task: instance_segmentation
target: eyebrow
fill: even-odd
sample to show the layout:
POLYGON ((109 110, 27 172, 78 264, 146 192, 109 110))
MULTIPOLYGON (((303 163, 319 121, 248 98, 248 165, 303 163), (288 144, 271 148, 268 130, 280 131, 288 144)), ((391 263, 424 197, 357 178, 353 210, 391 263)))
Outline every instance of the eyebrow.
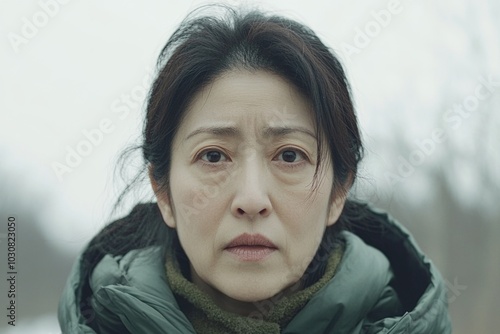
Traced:
MULTIPOLYGON (((231 126, 210 126, 206 127, 201 127, 195 130, 188 135, 185 139, 186 140, 197 135, 206 133, 211 134, 215 136, 230 137, 237 137, 241 136, 241 132, 238 128, 231 126)), ((299 132, 307 135, 315 139, 317 139, 313 132, 306 128, 300 126, 294 127, 282 126, 265 127, 262 132, 264 137, 282 137, 295 132, 299 132)))
POLYGON ((207 127, 201 127, 190 133, 185 139, 186 140, 196 135, 206 133, 211 134, 216 136, 231 137, 236 137, 241 135, 240 131, 235 127, 229 126, 209 126, 207 127))
POLYGON ((305 134, 312 137, 312 138, 316 139, 316 137, 313 132, 312 132, 308 129, 300 126, 294 127, 281 126, 277 127, 273 127, 268 127, 264 128, 263 133, 265 137, 282 137, 291 133, 298 132, 305 134))

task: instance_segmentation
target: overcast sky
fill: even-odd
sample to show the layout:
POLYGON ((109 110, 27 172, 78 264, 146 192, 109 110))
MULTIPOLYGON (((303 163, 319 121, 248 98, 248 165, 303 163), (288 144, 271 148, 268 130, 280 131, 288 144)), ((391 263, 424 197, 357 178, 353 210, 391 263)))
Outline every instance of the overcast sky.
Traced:
MULTIPOLYGON (((72 240, 71 234, 99 228, 114 198, 113 166, 118 152, 139 136, 144 92, 148 89, 155 59, 170 34, 187 12, 204 2, 172 1, 117 2, 72 1, 54 6, 54 2, 2 1, 0 10, 1 30, 1 95, 0 150, 3 175, 17 186, 11 190, 54 199, 51 205, 41 209, 50 221, 50 234, 61 241, 72 240), (72 224, 60 222, 61 213, 77 214, 72 224), (102 138, 95 134, 95 128, 103 133, 102 138), (88 156, 73 157, 81 151, 88 156), (94 142, 87 145, 94 132, 94 142)), ((498 5, 492 1, 452 1, 436 3, 404 1, 368 1, 363 8, 359 3, 314 1, 273 1, 273 6, 261 1, 261 6, 300 20, 311 26, 341 57, 352 83, 357 109, 368 150, 367 162, 364 171, 372 186, 385 193, 410 186, 417 198, 426 194, 425 171, 446 158, 445 144, 426 145, 440 129, 463 162, 450 165, 450 174, 456 175, 457 193, 475 193, 475 165, 470 161, 481 149, 491 153, 491 175, 499 165, 493 145, 498 139, 492 128, 499 123, 499 115, 491 112, 498 104, 500 74, 499 63, 500 55, 498 5), (491 86, 478 89, 485 99, 474 98, 477 88, 489 81, 491 86), (467 106, 463 115, 452 110, 458 103, 467 106), (397 151, 399 142, 407 142, 406 152, 397 151), (405 160, 415 172, 405 176, 405 160), (424 150, 424 157, 413 151, 424 150)))
MULTIPOLYGON (((25 1, 1 0, 0 6, 0 177, 4 186, 0 199, 3 217, 7 213, 9 200, 21 201, 24 208, 37 212, 47 237, 61 250, 77 253, 88 239, 105 223, 120 184, 112 179, 114 163, 119 152, 140 136, 144 92, 148 87, 157 55, 171 33, 186 14, 205 1, 156 1, 126 2, 114 0, 102 1, 25 1), (96 128, 104 135, 96 137, 90 147, 84 144, 96 128), (79 150, 88 150, 87 156, 68 157, 79 150)), ((365 182, 359 187, 388 196, 411 196, 414 201, 424 200, 431 189, 428 172, 444 166, 458 198, 466 205, 482 205, 493 208, 500 188, 500 161, 498 128, 500 124, 500 4, 495 1, 351 1, 280 1, 247 2, 299 20, 313 28, 323 40, 339 54, 350 79, 364 138, 368 149, 362 172, 365 182)))

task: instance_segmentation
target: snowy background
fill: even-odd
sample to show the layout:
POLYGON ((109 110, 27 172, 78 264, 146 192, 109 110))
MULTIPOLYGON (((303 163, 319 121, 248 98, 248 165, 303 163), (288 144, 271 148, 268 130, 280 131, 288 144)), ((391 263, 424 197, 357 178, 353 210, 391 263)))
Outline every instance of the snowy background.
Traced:
MULTIPOLYGON (((423 249, 439 267, 447 283, 454 333, 493 333, 499 329, 500 236, 500 62, 500 2, 491 0, 445 1, 280 1, 247 1, 306 23, 341 56, 351 82, 367 153, 354 194, 388 210, 412 231, 423 249)), ((172 32, 187 13, 206 1, 74 1, 51 0, 29 1, 0 0, 0 271, 0 305, 6 305, 6 247, 5 238, 7 217, 16 216, 18 245, 18 292, 17 327, 9 327, 3 311, 0 320, 0 333, 59 333, 56 317, 57 303, 72 262, 87 241, 108 221, 127 212, 136 199, 132 199, 113 217, 109 212, 123 183, 113 177, 116 159, 121 150, 135 142, 140 134, 144 98, 157 55, 172 32), (91 146, 85 143, 99 128, 103 136, 95 136, 91 146), (84 156, 70 158, 72 151, 85 152, 84 156)))

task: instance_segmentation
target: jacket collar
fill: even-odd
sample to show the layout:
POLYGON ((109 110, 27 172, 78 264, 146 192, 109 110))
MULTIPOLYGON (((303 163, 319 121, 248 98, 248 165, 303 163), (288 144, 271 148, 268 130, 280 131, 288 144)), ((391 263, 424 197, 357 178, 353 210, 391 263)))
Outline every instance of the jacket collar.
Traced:
MULTIPOLYGON (((374 308, 379 300, 380 296, 384 294, 384 290, 390 290, 389 284, 393 277, 388 260, 380 251, 366 244, 357 236, 349 232, 343 232, 346 246, 343 258, 339 266, 336 276, 321 290, 312 298, 304 309, 296 315, 288 327, 294 330, 285 330, 284 333, 300 333, 304 332, 311 333, 357 333, 367 316, 374 308)), ((391 306, 393 312, 397 312, 400 305, 398 299, 394 296, 391 306)))
MULTIPOLYGON (((345 252, 335 277, 313 297, 285 328, 283 333, 375 333, 390 329, 392 333, 451 333, 444 283, 432 262, 423 255, 408 232, 389 216, 381 212, 372 210, 362 219, 352 220, 352 232, 343 232, 346 242, 345 252)), ((194 329, 181 311, 166 281, 163 258, 158 247, 132 251, 123 256, 106 255, 94 269, 90 281, 92 295, 81 295, 82 275, 80 271, 82 258, 75 263, 59 305, 59 321, 64 333, 95 333, 87 324, 89 320, 97 318, 101 328, 123 332, 194 333, 194 329)))

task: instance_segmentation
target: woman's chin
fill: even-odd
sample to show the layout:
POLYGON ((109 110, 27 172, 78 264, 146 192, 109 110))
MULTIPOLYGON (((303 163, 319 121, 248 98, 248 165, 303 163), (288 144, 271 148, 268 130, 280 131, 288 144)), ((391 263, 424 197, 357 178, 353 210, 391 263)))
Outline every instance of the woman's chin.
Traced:
POLYGON ((263 294, 262 291, 259 291, 259 294, 256 294, 255 291, 251 291, 245 292, 240 291, 238 292, 239 293, 226 295, 227 296, 234 300, 241 302, 252 303, 260 302, 261 301, 266 300, 274 296, 276 293, 263 294))
POLYGON ((272 286, 264 287, 261 283, 254 286, 246 284, 243 284, 239 286, 225 286, 219 291, 226 296, 236 301, 240 302, 249 303, 253 303, 269 299, 277 295, 282 291, 284 287, 280 286, 272 286))
POLYGON ((224 295, 236 301, 253 303, 273 298, 273 297, 285 294, 291 288, 295 287, 296 280, 291 280, 288 276, 286 280, 282 275, 267 273, 263 275, 252 275, 250 278, 249 275, 239 275, 233 271, 213 281, 216 284, 211 284, 214 288, 224 295))

